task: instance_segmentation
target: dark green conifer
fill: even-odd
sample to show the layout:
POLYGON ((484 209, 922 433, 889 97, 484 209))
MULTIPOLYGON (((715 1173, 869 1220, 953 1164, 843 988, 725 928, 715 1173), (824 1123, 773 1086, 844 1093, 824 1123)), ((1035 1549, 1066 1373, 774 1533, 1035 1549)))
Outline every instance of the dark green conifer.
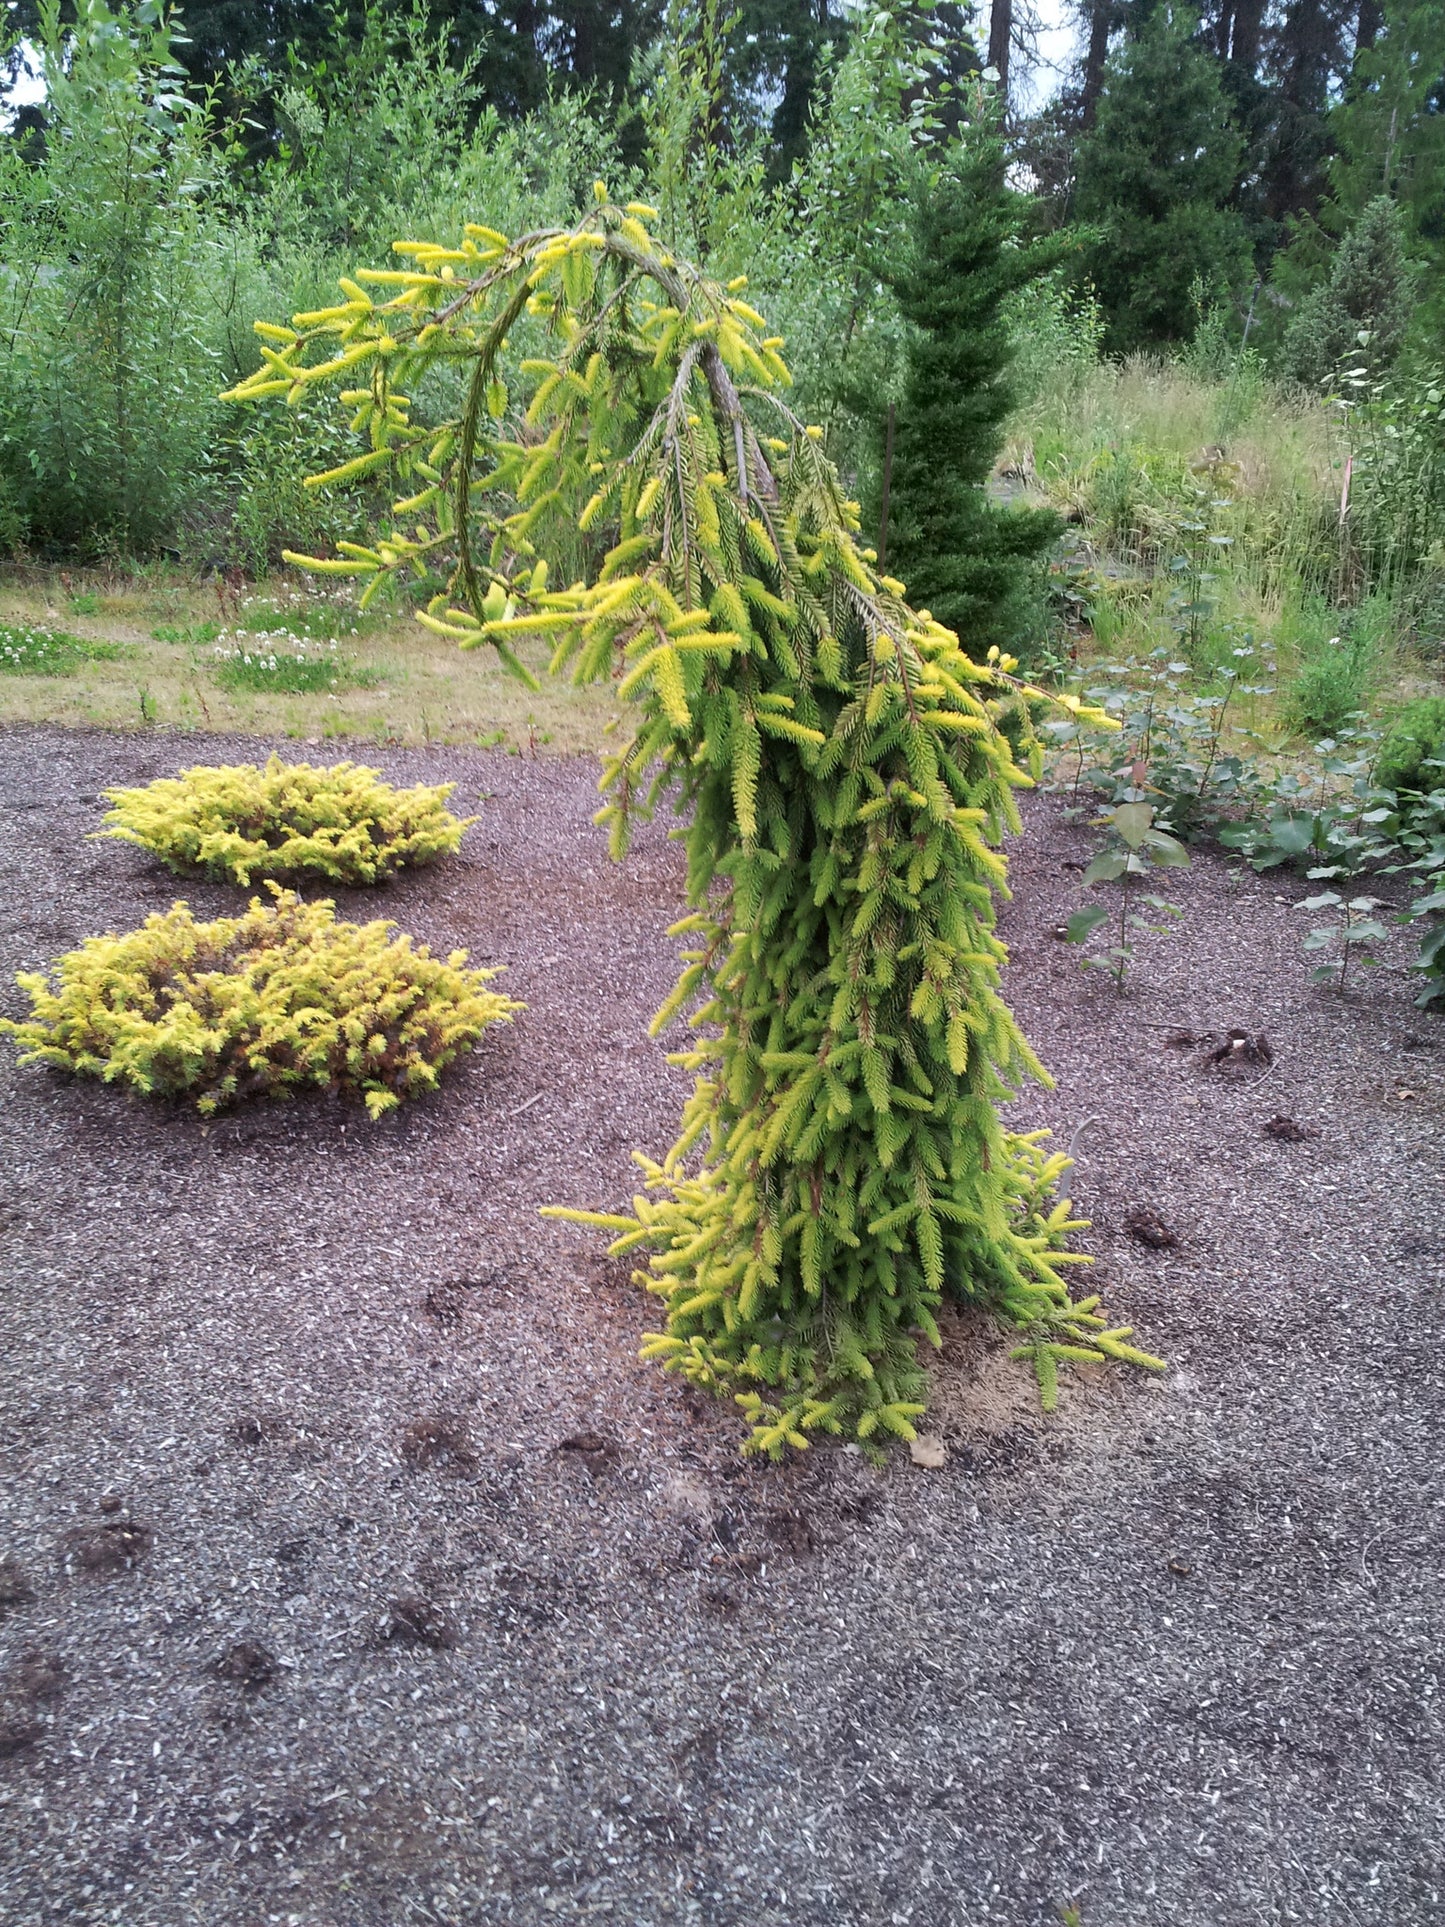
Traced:
POLYGON ((1098 234, 1086 257, 1088 273, 1105 308, 1108 350, 1122 354, 1188 340, 1197 322, 1196 281, 1213 297, 1241 292, 1252 279, 1253 265, 1245 222, 1233 203, 1241 160, 1241 142, 1230 121, 1217 62, 1196 42, 1198 14, 1167 4, 1151 14, 1137 36, 1110 62, 1094 125, 1079 145, 1075 213, 1098 234))
POLYGON ((1328 381, 1347 357, 1379 374, 1392 366, 1400 353, 1414 309, 1417 274, 1406 257, 1404 220, 1398 206, 1384 195, 1367 203, 1335 253, 1328 276, 1298 306, 1285 333, 1281 357, 1282 370, 1312 387, 1328 381), (1361 347, 1360 334, 1369 334, 1368 343, 1361 347))
MULTIPOLYGON (((986 485, 1003 442, 1003 425, 1016 397, 1007 375, 1012 352, 1006 305, 1010 295, 1059 263, 1070 246, 1063 238, 1023 241, 1024 198, 1008 188, 1003 143, 991 132, 980 135, 957 169, 918 189, 908 252, 892 283, 911 331, 906 389, 895 420, 883 561, 906 582, 911 600, 953 631, 974 660, 984 660, 990 647, 1017 650, 1036 621, 1045 556, 1063 525, 1051 510, 1006 508, 990 500, 986 485)), ((872 524, 881 531, 881 498, 872 524)))

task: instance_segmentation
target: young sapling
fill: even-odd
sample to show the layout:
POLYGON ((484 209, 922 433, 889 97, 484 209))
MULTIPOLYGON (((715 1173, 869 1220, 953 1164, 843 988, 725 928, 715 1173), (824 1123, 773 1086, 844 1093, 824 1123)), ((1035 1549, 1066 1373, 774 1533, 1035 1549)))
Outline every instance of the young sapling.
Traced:
POLYGON ((1361 965, 1372 965, 1379 960, 1368 954, 1363 946, 1385 940, 1386 930, 1373 914, 1381 901, 1368 895, 1345 900, 1336 891, 1325 891, 1302 901, 1297 907, 1307 912, 1338 910, 1340 914, 1335 922, 1312 929, 1303 940, 1303 948, 1311 953, 1339 944, 1339 955, 1325 960, 1312 971, 1312 978, 1318 982, 1334 981, 1342 994, 1350 966, 1358 951, 1361 965))
MULTIPOLYGON (((1110 830, 1110 838, 1084 871, 1083 885, 1118 881, 1118 919, 1114 942, 1104 950, 1083 958, 1084 968, 1105 968, 1113 976, 1116 989, 1122 996, 1134 955, 1131 933, 1160 934, 1170 926, 1140 913, 1141 904, 1160 917, 1177 918, 1182 911, 1155 894, 1141 893, 1134 879, 1148 875, 1152 868, 1187 867, 1190 858, 1182 842, 1156 825, 1156 807, 1144 801, 1129 801, 1106 813, 1099 821, 1110 830)), ((1066 940, 1081 945, 1112 916, 1111 907, 1097 902, 1076 912, 1065 925, 1066 940)))

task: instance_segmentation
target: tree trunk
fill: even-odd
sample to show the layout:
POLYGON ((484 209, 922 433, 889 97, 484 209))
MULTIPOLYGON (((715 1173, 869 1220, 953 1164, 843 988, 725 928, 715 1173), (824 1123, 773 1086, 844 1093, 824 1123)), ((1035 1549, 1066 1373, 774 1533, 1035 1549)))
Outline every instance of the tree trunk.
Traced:
POLYGON ((1263 11, 1263 0, 1235 0, 1229 53, 1234 63, 1252 73, 1257 71, 1260 53, 1263 11))
POLYGON ((1081 127, 1086 130, 1093 124, 1099 98, 1102 92, 1109 37, 1114 15, 1113 0, 1088 0, 1089 33, 1085 57, 1081 95, 1081 127))
POLYGON ((1008 110, 1009 65, 1013 19, 1013 0, 992 0, 987 58, 987 64, 997 72, 999 94, 1004 113, 1008 110))
POLYGON ((1234 9, 1233 0, 1221 0, 1213 31, 1214 49, 1216 55, 1222 62, 1230 59, 1232 34, 1234 19, 1234 9))

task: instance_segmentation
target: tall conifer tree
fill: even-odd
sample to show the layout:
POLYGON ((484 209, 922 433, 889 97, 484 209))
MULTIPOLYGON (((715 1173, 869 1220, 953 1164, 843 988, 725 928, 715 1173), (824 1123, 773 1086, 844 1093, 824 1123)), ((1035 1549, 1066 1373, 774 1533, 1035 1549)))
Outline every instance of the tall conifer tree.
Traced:
POLYGON ((1025 200, 1007 186, 1003 142, 990 130, 976 133, 960 167, 918 190, 908 253, 893 283, 911 332, 905 393, 894 424, 885 560, 907 584, 911 599, 953 630, 974 659, 1019 645, 1028 631, 1044 557, 1062 525, 1051 510, 1004 508, 989 499, 986 484, 1003 441, 1003 424, 1015 400, 1007 374, 1012 351, 1005 302, 1015 291, 1059 263, 1071 244, 1058 236, 1031 242, 1021 240, 1025 200))
POLYGON ((1120 354, 1188 339, 1196 322, 1192 285, 1201 278, 1210 293, 1240 290, 1254 273, 1246 228, 1233 204, 1241 153, 1240 139, 1231 127, 1218 62, 1194 41, 1198 17, 1185 8, 1166 4, 1158 8, 1109 68, 1095 123, 1079 147, 1075 212, 1100 235, 1087 257, 1088 271, 1107 313, 1107 347, 1120 354))

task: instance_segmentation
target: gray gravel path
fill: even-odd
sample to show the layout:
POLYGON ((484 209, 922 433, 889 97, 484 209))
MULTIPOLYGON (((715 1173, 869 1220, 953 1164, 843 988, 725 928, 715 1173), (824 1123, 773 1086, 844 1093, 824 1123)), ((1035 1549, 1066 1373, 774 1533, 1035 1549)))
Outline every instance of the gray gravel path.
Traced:
MULTIPOLYGON (((1008 995, 1059 1084, 1020 1103, 1019 1120, 1085 1130, 1075 1189, 1110 1306, 1174 1363, 1160 1383, 1116 1374, 1076 1387, 1050 1421, 989 1336, 958 1320, 936 1374, 943 1471, 822 1449, 778 1471, 739 1465, 731 1415, 636 1362, 648 1306, 584 1234, 537 1220, 541 1202, 619 1199, 630 1146, 665 1147, 681 1093, 644 1023, 670 981, 677 852, 654 833, 621 872, 605 860, 589 767, 446 749, 366 755, 399 780, 451 778, 490 796, 459 860, 341 904, 508 966, 529 1013, 456 1070, 439 1097, 380 1122, 326 1099, 240 1112, 213 1124, 0 1060, 0 1817, 0 1917, 8 1927, 365 1927, 598 1920, 641 1927, 1035 1927, 1075 1902, 1085 1927, 1409 1926, 1445 1919, 1445 1795, 1440 1707, 1444 1026, 1411 1010, 1403 941, 1355 999, 1311 987, 1286 884, 1199 859, 1177 887, 1184 927, 1149 946, 1124 1003, 1050 933, 1075 904, 1087 839, 1040 798, 1016 863, 1008 995), (1212 1070, 1167 1037, 1235 1025, 1269 1034, 1275 1065, 1212 1070), (1125 1228, 1136 1208, 1157 1212, 1179 1243, 1154 1251, 1125 1228), (1262 1134, 1276 1113, 1319 1133, 1290 1144, 1262 1134)), ((0 986, 95 930, 124 927, 180 894, 217 913, 235 893, 176 883, 126 846, 88 842, 102 787, 267 748, 223 739, 0 729, 0 986)))

